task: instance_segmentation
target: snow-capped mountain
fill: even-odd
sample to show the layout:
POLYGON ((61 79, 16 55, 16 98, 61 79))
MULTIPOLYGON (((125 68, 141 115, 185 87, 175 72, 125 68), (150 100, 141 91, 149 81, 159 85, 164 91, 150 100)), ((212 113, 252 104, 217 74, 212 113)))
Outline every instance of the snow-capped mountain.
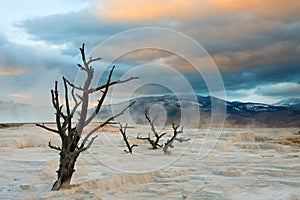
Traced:
MULTIPOLYGON (((190 120, 193 120, 193 117, 200 112, 201 126, 210 123, 211 113, 213 107, 226 108, 226 119, 225 123, 229 125, 257 126, 270 127, 300 127, 300 108, 294 107, 256 103, 251 102, 245 103, 236 101, 232 102, 209 96, 202 96, 198 95, 196 101, 191 101, 190 98, 179 97, 179 98, 174 95, 165 95, 163 96, 151 96, 135 98, 131 100, 136 102, 133 107, 131 107, 129 111, 133 119, 138 123, 147 123, 144 116, 145 110, 151 110, 155 105, 158 110, 154 112, 160 112, 164 111, 167 117, 166 123, 178 122, 180 120, 182 108, 189 111, 190 115, 190 120)), ((102 114, 107 117, 109 108, 107 106, 102 114)), ((125 105, 121 103, 115 106, 122 108, 125 105)))
POLYGON ((293 108, 300 108, 300 98, 287 98, 289 99, 285 99, 275 103, 275 104, 272 105, 276 106, 286 107, 293 108))
POLYGON ((207 96, 203 96, 197 95, 197 102, 194 101, 182 100, 180 102, 176 96, 168 95, 163 96, 149 97, 142 97, 134 99, 139 107, 151 106, 151 104, 159 104, 167 109, 182 108, 182 107, 189 108, 195 108, 195 106, 202 111, 211 111, 213 105, 217 107, 225 105, 228 113, 239 113, 237 112, 246 113, 251 113, 270 112, 286 110, 286 107, 270 105, 266 104, 258 103, 254 103, 250 102, 246 103, 236 101, 232 102, 219 99, 215 97, 207 96))

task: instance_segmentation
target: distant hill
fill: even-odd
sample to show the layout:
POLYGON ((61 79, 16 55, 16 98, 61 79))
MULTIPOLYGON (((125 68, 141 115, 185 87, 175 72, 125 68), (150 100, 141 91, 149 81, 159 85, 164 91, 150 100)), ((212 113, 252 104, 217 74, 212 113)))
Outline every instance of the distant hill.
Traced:
MULTIPOLYGON (((137 101, 129 111, 133 120, 139 124, 145 124, 147 123, 144 116, 144 111, 153 109, 153 106, 156 107, 157 117, 161 115, 166 115, 167 117, 166 124, 179 123, 181 115, 181 109, 188 109, 189 115, 187 120, 192 120, 196 118, 195 114, 199 113, 200 109, 200 122, 199 126, 206 126, 210 123, 211 117, 212 102, 214 102, 214 106, 226 105, 226 114, 225 125, 232 127, 240 126, 261 127, 300 127, 300 110, 296 101, 290 104, 278 104, 271 105, 251 102, 245 103, 236 101, 232 102, 209 96, 197 96, 197 102, 185 102, 180 105, 180 102, 175 95, 165 95, 163 96, 153 96, 141 97, 130 100, 133 101, 137 101)), ((109 106, 105 106, 100 115, 106 117, 111 116, 110 108, 109 106)), ((124 107, 125 103, 121 103, 113 107, 118 109, 124 107)))
POLYGON ((285 99, 278 102, 272 105, 276 106, 279 106, 291 108, 300 108, 300 98, 287 98, 289 99, 285 99))

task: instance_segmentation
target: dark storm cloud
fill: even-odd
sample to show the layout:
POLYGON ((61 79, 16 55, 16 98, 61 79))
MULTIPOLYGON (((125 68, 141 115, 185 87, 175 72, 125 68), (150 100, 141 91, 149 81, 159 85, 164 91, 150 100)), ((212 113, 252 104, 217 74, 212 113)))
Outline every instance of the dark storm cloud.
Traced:
MULTIPOLYGON (((271 8, 271 1, 266 2, 254 1, 255 5, 263 5, 265 9, 256 6, 251 7, 253 1, 246 1, 245 6, 237 5, 231 0, 222 0, 223 4, 214 5, 200 14, 193 14, 189 17, 174 14, 170 19, 164 11, 160 17, 150 15, 138 20, 131 20, 130 13, 117 14, 113 20, 104 15, 93 15, 98 9, 92 7, 80 11, 27 19, 18 23, 17 26, 23 29, 35 40, 41 40, 51 44, 65 45, 62 54, 74 56, 78 54, 78 48, 83 42, 87 43, 87 48, 92 48, 106 38, 121 31, 136 27, 161 25, 181 31, 195 39, 205 48, 216 63, 222 75, 227 90, 255 90, 258 95, 273 95, 265 89, 256 90, 260 86, 273 85, 279 83, 299 83, 300 66, 300 16, 296 9, 288 7, 282 2, 271 8), (122 14, 127 20, 121 19, 122 14)), ((199 75, 191 75, 186 64, 170 58, 163 52, 145 52, 140 51, 123 57, 117 65, 124 63, 126 70, 137 64, 161 59, 183 73, 193 85, 197 92, 202 92, 206 90, 205 84, 199 75)), ((195 6, 201 6, 198 1, 194 1, 195 6)), ((287 88, 282 87, 281 94, 287 88)), ((117 3, 122 5, 122 0, 117 3)), ((137 41, 141 37, 135 37, 137 41)))
MULTIPOLYGON (((221 17, 213 17, 206 19, 195 19, 181 23, 173 27, 177 30, 182 31, 196 39, 199 43, 203 45, 214 59, 221 70, 242 70, 249 67, 256 67, 257 65, 286 61, 282 59, 297 60, 300 51, 297 45, 294 41, 296 40, 300 41, 300 24, 296 21, 290 21, 285 23, 271 19, 259 19, 240 14, 225 14, 221 17)), ((32 18, 18 23, 18 26, 23 28, 33 39, 40 40, 55 44, 66 44, 67 48, 63 51, 69 54, 76 55, 78 47, 84 42, 88 44, 87 46, 94 46, 99 42, 113 34, 141 25, 136 22, 109 21, 91 14, 94 10, 90 8, 82 11, 53 15, 37 18, 32 18)), ((159 25, 158 21, 144 22, 143 25, 159 25)))
MULTIPOLYGON (((300 24, 297 18, 288 22, 277 21, 274 19, 262 20, 237 18, 229 24, 224 23, 214 27, 207 25, 208 29, 202 30, 202 34, 197 35, 198 41, 202 41, 205 47, 213 58, 222 74, 223 79, 225 86, 228 91, 249 90, 253 90, 261 85, 272 85, 278 83, 300 83, 300 42, 300 24), (244 25, 240 25, 244 22, 244 25)), ((267 96, 276 96, 289 97, 293 91, 289 91, 287 87, 282 87, 278 95, 274 95, 266 90, 255 90, 257 94, 267 96), (287 93, 289 96, 279 95, 287 93), (284 92, 285 88, 288 91, 284 92)), ((196 29, 201 29, 201 27, 194 29, 192 32, 196 35, 196 29)), ((299 96, 299 92, 293 95, 299 96)), ((245 92, 248 96, 250 92, 245 92)), ((276 90, 276 87, 271 88, 276 90)))
POLYGON ((42 67, 49 69, 58 69, 65 72, 68 71, 73 71, 71 65, 75 66, 78 58, 70 56, 61 54, 60 50, 50 49, 46 47, 40 46, 27 46, 8 41, 4 38, 0 36, 0 41, 6 41, 1 43, 0 44, 0 63, 3 68, 7 67, 24 68, 30 69, 32 71, 37 70, 42 67))
POLYGON ((112 22, 97 19, 91 14, 91 10, 86 9, 81 11, 75 12, 70 12, 61 14, 51 15, 45 17, 41 17, 31 18, 17 23, 16 26, 22 28, 35 40, 40 40, 45 41, 49 43, 56 44, 65 44, 70 45, 68 50, 73 53, 73 48, 77 49, 82 43, 86 43, 88 47, 94 46, 101 41, 111 35, 127 29, 131 27, 132 25, 122 23, 112 22))
POLYGON ((1 43, 0 44, 0 83, 3 87, 0 88, 0 93, 6 97, 2 100, 10 101, 12 98, 16 101, 27 101, 30 99, 32 104, 39 103, 49 103, 44 99, 48 94, 51 87, 52 87, 55 80, 61 80, 62 75, 66 76, 72 80, 75 76, 78 70, 76 66, 77 58, 72 57, 70 56, 62 55, 60 51, 42 46, 27 46, 15 43, 7 40, 3 37, 0 37, 0 41, 6 41, 1 43), (22 99, 23 97, 27 98, 22 99))
MULTIPOLYGON (((221 16, 212 17, 202 20, 196 20, 186 23, 180 27, 178 29, 196 39, 209 53, 222 71, 229 71, 244 70, 245 68, 249 68, 281 62, 299 62, 299 57, 300 49, 299 45, 300 37, 300 18, 297 14, 295 18, 289 18, 289 20, 278 19, 275 15, 274 18, 260 18, 254 15, 240 13, 236 14, 232 13, 228 13, 221 16)), ((293 13, 289 13, 287 15, 293 15, 293 13)))
POLYGON ((299 63, 283 63, 281 64, 275 64, 267 66, 262 66, 241 71, 234 72, 230 73, 222 73, 223 80, 225 85, 227 89, 231 90, 250 89, 254 89, 260 85, 273 84, 283 82, 291 82, 300 83, 299 75, 300 73, 299 63))

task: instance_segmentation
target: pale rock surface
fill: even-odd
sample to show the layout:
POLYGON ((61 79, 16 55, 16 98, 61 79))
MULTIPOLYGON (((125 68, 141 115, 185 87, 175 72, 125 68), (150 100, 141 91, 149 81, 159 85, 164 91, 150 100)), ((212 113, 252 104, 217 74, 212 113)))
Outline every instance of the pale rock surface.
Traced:
POLYGON ((205 130, 185 130, 185 136, 193 139, 187 143, 176 143, 169 155, 164 155, 163 150, 150 150, 147 143, 135 140, 136 133, 147 132, 148 128, 141 127, 127 130, 131 142, 139 144, 132 156, 123 152, 125 148, 119 132, 108 129, 101 133, 89 151, 82 154, 78 160, 71 187, 54 192, 50 191, 52 185, 56 177, 55 171, 58 167, 58 155, 56 151, 47 147, 49 139, 53 145, 59 145, 59 139, 55 134, 46 132, 32 125, 24 125, 19 128, 0 129, 0 199, 142 199, 190 199, 300 199, 300 145, 289 145, 279 144, 270 138, 291 135, 299 130, 295 129, 224 129, 219 139, 207 156, 203 157, 199 153, 201 146, 205 140, 205 130), (261 138, 269 138, 265 141, 261 138))

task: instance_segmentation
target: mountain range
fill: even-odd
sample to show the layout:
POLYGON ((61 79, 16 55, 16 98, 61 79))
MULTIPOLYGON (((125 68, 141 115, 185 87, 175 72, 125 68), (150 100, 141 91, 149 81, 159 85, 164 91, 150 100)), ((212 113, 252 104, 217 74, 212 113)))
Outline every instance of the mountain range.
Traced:
MULTIPOLYGON (((196 101, 184 101, 180 100, 174 95, 164 95, 162 96, 150 96, 135 98, 129 101, 135 101, 135 104, 129 109, 130 115, 133 121, 138 124, 146 124, 147 122, 144 115, 145 110, 149 111, 153 118, 161 118, 165 124, 180 123, 181 114, 183 110, 189 113, 186 117, 189 118, 185 121, 191 121, 195 119, 200 112, 200 120, 199 127, 204 127, 210 124, 212 109, 213 105, 216 108, 222 107, 226 108, 225 126, 230 127, 300 127, 300 99, 295 98, 291 99, 287 99, 271 105, 267 104, 259 103, 232 101, 228 101, 209 96, 202 96, 198 95, 196 101)), ((106 117, 110 115, 111 106, 105 106, 100 115, 106 117)), ((125 107, 126 103, 124 102, 116 105, 113 105, 115 110, 125 107)))
MULTIPOLYGON (((203 96, 197 95, 194 101, 188 100, 191 98, 180 98, 180 102, 177 96, 173 95, 165 95, 161 96, 148 96, 131 99, 130 102, 135 101, 135 103, 129 110, 131 119, 137 124, 148 124, 144 114, 146 109, 149 113, 150 117, 157 118, 156 123, 170 124, 174 123, 181 124, 180 119, 181 119, 182 111, 189 114, 184 116, 186 120, 192 122, 200 116, 200 120, 199 127, 205 127, 211 123, 211 118, 212 108, 217 108, 222 107, 226 107, 225 126, 230 127, 300 127, 300 98, 289 98, 278 102, 271 105, 267 104, 248 102, 228 101, 209 96, 203 96)), ((52 107, 40 106, 35 106, 28 104, 0 101, 0 122, 21 122, 52 121, 54 120, 53 109, 52 107)), ((116 110, 116 112, 128 105, 128 101, 113 105, 104 105, 99 113, 100 119, 105 119, 112 115, 112 108, 116 110)), ((94 109, 92 107, 90 111, 91 113, 94 109)))

